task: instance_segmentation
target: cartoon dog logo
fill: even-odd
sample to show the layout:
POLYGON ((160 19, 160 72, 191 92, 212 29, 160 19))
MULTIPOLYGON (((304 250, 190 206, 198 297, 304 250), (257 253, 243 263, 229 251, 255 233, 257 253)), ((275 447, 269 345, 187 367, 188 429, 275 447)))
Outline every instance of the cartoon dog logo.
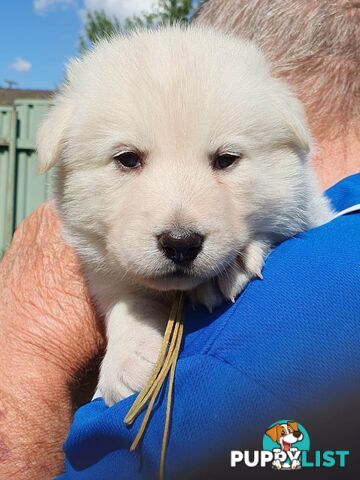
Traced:
MULTIPOLYGON (((282 451, 286 452, 290 452, 294 454, 299 450, 295 447, 293 447, 294 444, 301 441, 303 438, 303 434, 299 431, 297 422, 288 421, 287 423, 278 423, 274 425, 269 429, 265 433, 271 438, 273 442, 277 443, 281 448, 279 449, 273 449, 274 453, 282 451)), ((290 463, 285 462, 281 462, 280 459, 275 459, 272 464, 273 468, 280 470, 281 469, 291 469, 293 470, 301 468, 301 463, 298 459, 294 459, 290 461, 290 463)))

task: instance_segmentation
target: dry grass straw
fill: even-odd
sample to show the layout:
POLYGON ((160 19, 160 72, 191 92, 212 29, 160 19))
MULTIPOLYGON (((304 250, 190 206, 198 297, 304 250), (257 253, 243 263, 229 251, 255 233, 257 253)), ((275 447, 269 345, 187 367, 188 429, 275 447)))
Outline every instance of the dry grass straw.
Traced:
POLYGON ((167 401, 161 452, 159 478, 163 480, 164 476, 165 459, 168 441, 172 403, 174 378, 176 366, 183 335, 183 293, 179 292, 176 297, 172 306, 163 341, 156 365, 147 383, 135 400, 124 420, 125 425, 131 425, 142 411, 146 408, 145 414, 137 434, 130 448, 130 452, 136 449, 146 430, 154 404, 168 376, 169 376, 168 384, 167 401))

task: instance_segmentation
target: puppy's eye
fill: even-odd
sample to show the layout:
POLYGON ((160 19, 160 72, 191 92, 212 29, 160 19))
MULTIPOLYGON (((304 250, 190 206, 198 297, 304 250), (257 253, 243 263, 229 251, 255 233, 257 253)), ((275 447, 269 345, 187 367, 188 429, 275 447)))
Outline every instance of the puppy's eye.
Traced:
POLYGON ((140 167, 141 165, 141 160, 139 155, 138 153, 129 151, 130 152, 124 152, 116 154, 113 158, 116 164, 121 167, 127 169, 135 169, 140 167))
POLYGON ((236 162, 241 159, 241 155, 229 154, 222 154, 216 156, 213 163, 213 168, 219 170, 221 170, 226 169, 235 164, 235 162, 236 162))

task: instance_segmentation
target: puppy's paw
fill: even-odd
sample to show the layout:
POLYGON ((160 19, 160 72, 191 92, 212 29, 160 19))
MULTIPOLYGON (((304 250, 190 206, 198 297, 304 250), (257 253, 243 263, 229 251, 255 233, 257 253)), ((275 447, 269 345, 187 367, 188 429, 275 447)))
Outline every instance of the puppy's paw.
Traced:
POLYGON ((224 301, 223 296, 214 280, 209 280, 192 291, 190 293, 190 300, 193 306, 199 304, 204 306, 211 312, 224 301))
POLYGON ((291 464, 291 468, 292 470, 296 470, 301 468, 301 464, 299 460, 293 460, 291 464))
POLYGON ((126 340, 126 338, 117 344, 110 344, 103 360, 100 371, 98 388, 107 406, 111 406, 121 400, 141 390, 145 385, 156 363, 161 346, 162 340, 161 334, 157 332, 153 332, 151 336, 147 335, 143 335, 139 332, 138 337, 126 340))
POLYGON ((238 256, 234 263, 229 266, 218 278, 218 283, 220 291, 227 300, 234 302, 236 297, 242 292, 251 279, 256 278, 262 278, 262 269, 267 255, 270 249, 270 247, 268 243, 260 241, 254 241, 248 244, 242 255, 238 256))

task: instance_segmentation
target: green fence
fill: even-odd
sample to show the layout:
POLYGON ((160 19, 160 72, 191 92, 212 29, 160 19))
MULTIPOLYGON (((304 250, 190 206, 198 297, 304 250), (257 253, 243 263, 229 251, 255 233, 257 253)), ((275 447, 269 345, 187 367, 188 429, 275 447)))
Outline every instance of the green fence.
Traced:
POLYGON ((37 175, 37 160, 35 150, 35 141, 36 131, 42 117, 49 109, 49 102, 45 100, 15 100, 14 105, 8 106, 0 105, 0 259, 9 244, 14 231, 21 221, 49 196, 49 174, 41 176, 37 175))

